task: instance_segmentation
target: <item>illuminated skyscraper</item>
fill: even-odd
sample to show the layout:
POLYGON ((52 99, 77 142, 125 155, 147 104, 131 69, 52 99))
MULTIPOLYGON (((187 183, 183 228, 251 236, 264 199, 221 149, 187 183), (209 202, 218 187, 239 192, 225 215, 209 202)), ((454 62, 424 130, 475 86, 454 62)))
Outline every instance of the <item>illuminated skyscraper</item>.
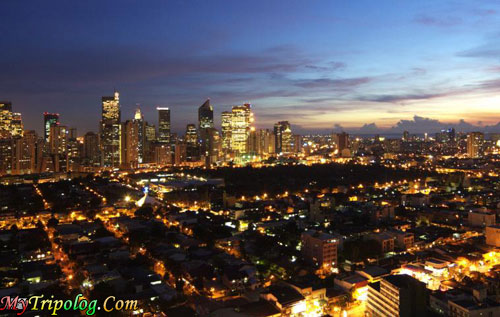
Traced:
POLYGON ((171 138, 171 128, 170 113, 170 109, 165 107, 157 107, 158 113, 159 122, 158 123, 158 142, 161 143, 166 144, 170 144, 171 138))
POLYGON ((212 128, 214 127, 213 111, 213 107, 210 104, 210 99, 207 99, 204 104, 199 107, 198 112, 199 125, 199 129, 212 128))
POLYGON ((53 125, 50 127, 49 142, 49 151, 51 155, 53 161, 54 167, 55 172, 67 171, 68 157, 68 139, 69 131, 66 126, 57 125, 53 125))
POLYGON ((127 169, 133 168, 137 168, 138 164, 138 156, 139 134, 139 125, 137 121, 131 120, 127 120, 124 124, 123 122, 121 137, 121 167, 127 169))
POLYGON ((276 153, 290 153, 292 150, 292 135, 291 126, 288 121, 280 121, 274 125, 275 145, 276 153))
POLYGON ((69 132, 68 128, 65 126, 58 125, 54 125, 50 127, 49 142, 50 154, 62 154, 66 153, 67 149, 68 136, 69 132))
POLYGON ((480 132, 472 132, 468 134, 467 139, 467 153, 468 157, 475 158, 482 156, 482 152, 481 149, 484 139, 484 134, 480 132))
POLYGON ((226 111, 221 113, 221 123, 222 145, 222 149, 225 153, 226 152, 230 151, 231 147, 231 128, 232 112, 226 111))
POLYGON ((22 116, 21 113, 12 113, 11 129, 11 133, 13 137, 22 137, 24 134, 24 128, 22 120, 22 116))
POLYGON ((145 130, 146 126, 143 115, 142 114, 140 108, 137 108, 134 116, 134 120, 133 121, 137 124, 138 134, 138 148, 137 152, 138 158, 138 163, 143 163, 146 149, 146 134, 145 136, 146 131, 145 130))
POLYGON ((231 149, 234 153, 239 154, 244 154, 248 152, 248 142, 250 131, 251 126, 254 120, 253 115, 250 104, 245 104, 241 106, 235 106, 232 108, 231 123, 231 149))
POLYGON ((186 155, 187 161, 193 162, 199 160, 199 154, 198 133, 195 124, 188 124, 186 127, 185 141, 186 145, 186 155))
POLYGON ((0 138, 9 138, 11 135, 12 109, 12 105, 11 102, 4 101, 0 101, 0 138))
POLYGON ((119 94, 116 90, 113 96, 108 96, 102 97, 102 106, 101 131, 100 129, 101 141, 102 166, 107 167, 119 167, 121 151, 120 152, 121 130, 121 126, 120 122, 121 118, 121 114, 119 100, 119 94))
POLYGON ((50 113, 46 112, 42 115, 44 115, 44 139, 47 144, 49 142, 50 128, 51 126, 60 124, 59 123, 59 114, 57 113, 50 113))

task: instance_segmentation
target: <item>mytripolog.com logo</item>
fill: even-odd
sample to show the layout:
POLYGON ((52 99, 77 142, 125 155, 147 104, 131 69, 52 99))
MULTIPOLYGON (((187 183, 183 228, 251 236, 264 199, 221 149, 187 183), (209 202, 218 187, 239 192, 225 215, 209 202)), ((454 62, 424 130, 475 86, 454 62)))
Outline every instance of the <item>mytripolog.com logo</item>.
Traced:
POLYGON ((54 299, 54 295, 49 298, 44 298, 44 295, 32 296, 28 298, 24 298, 19 296, 5 296, 0 299, 0 313, 5 312, 12 312, 21 315, 28 311, 45 311, 54 316, 58 314, 59 311, 76 311, 85 312, 86 315, 92 316, 98 311, 111 312, 116 310, 119 311, 138 311, 137 300, 124 300, 118 299, 114 296, 108 296, 99 306, 97 300, 87 300, 82 294, 78 294, 74 300, 64 300, 54 299))

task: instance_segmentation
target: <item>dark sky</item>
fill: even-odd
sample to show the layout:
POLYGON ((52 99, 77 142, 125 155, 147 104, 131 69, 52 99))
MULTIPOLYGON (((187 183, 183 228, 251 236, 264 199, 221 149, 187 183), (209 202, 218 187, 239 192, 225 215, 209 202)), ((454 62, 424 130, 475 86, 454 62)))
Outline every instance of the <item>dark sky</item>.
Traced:
POLYGON ((203 0, 163 1, 94 0, 78 1, 30 1, 2 0, 0 4, 2 19, 0 30, 0 99, 13 101, 14 111, 22 113, 26 128, 41 130, 43 111, 60 112, 62 124, 78 127, 80 134, 88 130, 97 130, 101 96, 112 94, 114 87, 121 92, 122 118, 131 118, 138 102, 148 121, 157 122, 155 107, 160 105, 172 107, 172 123, 175 130, 182 131, 187 123, 196 122, 196 109, 209 96, 218 114, 233 105, 248 102, 253 104, 258 127, 269 127, 278 120, 289 120, 297 131, 328 131, 335 127, 377 131, 393 127, 418 129, 424 122, 429 130, 464 119, 468 125, 481 126, 497 124, 500 119, 499 104, 500 72, 500 7, 498 1, 272 1, 203 0))

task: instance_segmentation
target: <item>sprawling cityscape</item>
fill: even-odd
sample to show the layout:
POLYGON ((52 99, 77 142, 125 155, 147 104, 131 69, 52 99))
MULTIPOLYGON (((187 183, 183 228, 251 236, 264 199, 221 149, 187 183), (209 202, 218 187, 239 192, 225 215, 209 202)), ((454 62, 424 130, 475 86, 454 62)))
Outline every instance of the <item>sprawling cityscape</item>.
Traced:
MULTIPOLYGON (((459 125, 418 117, 402 132, 380 129, 374 124, 358 129, 332 122, 327 132, 304 128, 300 110, 268 115, 264 104, 218 102, 217 98, 203 98, 190 107, 174 107, 126 100, 128 83, 103 84, 106 96, 91 96, 94 103, 78 109, 70 107, 57 113, 49 106, 42 111, 32 110, 21 97, 24 112, 17 107, 16 94, 0 95, 0 268, 0 316, 93 316, 233 317, 460 316, 500 316, 500 128, 500 111, 490 111, 488 124, 460 121, 459 125), (78 112, 79 122, 64 119, 78 112), (192 122, 175 118, 198 117, 192 122), (100 112, 99 120, 91 119, 94 112, 100 112)), ((414 23, 443 27, 437 21, 423 18, 414 23)), ((407 96, 408 101, 439 98, 435 97, 407 96)))

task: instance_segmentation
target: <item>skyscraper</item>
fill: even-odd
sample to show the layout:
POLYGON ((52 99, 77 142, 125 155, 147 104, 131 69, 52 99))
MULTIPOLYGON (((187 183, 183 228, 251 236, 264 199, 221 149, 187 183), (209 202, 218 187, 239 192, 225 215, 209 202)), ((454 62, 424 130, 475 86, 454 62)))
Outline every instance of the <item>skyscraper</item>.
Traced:
POLYGON ((133 120, 127 120, 124 124, 123 122, 121 137, 121 167, 127 169, 133 168, 137 168, 138 164, 138 160, 139 130, 139 125, 137 121, 133 120))
POLYGON ((138 157, 138 163, 143 163, 146 149, 146 134, 145 136, 146 130, 146 126, 143 115, 142 114, 140 108, 137 108, 134 116, 134 120, 133 121, 137 124, 138 134, 138 149, 137 153, 138 157))
POLYGON ((171 128, 170 113, 170 109, 166 107, 157 107, 158 113, 159 122, 158 123, 158 142, 161 143, 166 144, 170 144, 171 138, 171 128))
POLYGON ((213 107, 210 104, 210 99, 208 99, 199 107, 198 111, 199 129, 212 128, 214 127, 213 111, 213 107))
POLYGON ((54 171, 56 172, 67 171, 68 165, 68 139, 69 131, 66 126, 57 125, 53 125, 50 127, 49 142, 49 152, 51 155, 54 165, 54 171))
POLYGON ((187 161, 192 161, 190 162, 198 161, 199 157, 199 153, 198 134, 195 124, 188 124, 186 127, 185 139, 186 145, 186 155, 187 161))
POLYGON ((12 109, 12 105, 11 102, 4 101, 0 101, 0 138, 9 138, 11 135, 12 109))
POLYGON ((44 139, 47 144, 49 142, 50 128, 51 126, 60 124, 59 123, 59 114, 57 113, 50 113, 46 112, 42 115, 44 115, 44 139))
POLYGON ((481 150, 482 144, 484 140, 484 134, 480 132, 472 132, 468 134, 467 139, 467 153, 468 157, 475 158, 482 156, 482 152, 481 150))
POLYGON ((274 125, 275 145, 276 153, 288 153, 292 152, 292 135, 291 126, 288 121, 280 121, 274 125))
POLYGON ((339 133, 334 136, 335 142, 337 146, 339 153, 343 150, 349 147, 349 135, 345 132, 341 132, 343 133, 339 133))
POLYGON ((230 151, 231 147, 231 126, 232 112, 226 111, 221 113, 221 123, 222 145, 222 149, 225 153, 226 152, 230 151))
POLYGON ((98 135, 93 132, 87 132, 84 136, 83 151, 84 165, 92 167, 96 167, 100 165, 99 148, 98 135))
POLYGON ((241 106, 235 106, 232 108, 231 121, 231 149, 234 153, 239 154, 244 154, 248 152, 248 140, 251 126, 254 120, 253 115, 250 104, 245 104, 241 106))
POLYGON ((102 166, 107 167, 119 167, 121 151, 120 152, 121 130, 121 126, 120 122, 121 118, 121 114, 119 100, 119 94, 116 90, 113 96, 106 96, 102 97, 102 106, 101 131, 100 129, 101 139, 102 166))

